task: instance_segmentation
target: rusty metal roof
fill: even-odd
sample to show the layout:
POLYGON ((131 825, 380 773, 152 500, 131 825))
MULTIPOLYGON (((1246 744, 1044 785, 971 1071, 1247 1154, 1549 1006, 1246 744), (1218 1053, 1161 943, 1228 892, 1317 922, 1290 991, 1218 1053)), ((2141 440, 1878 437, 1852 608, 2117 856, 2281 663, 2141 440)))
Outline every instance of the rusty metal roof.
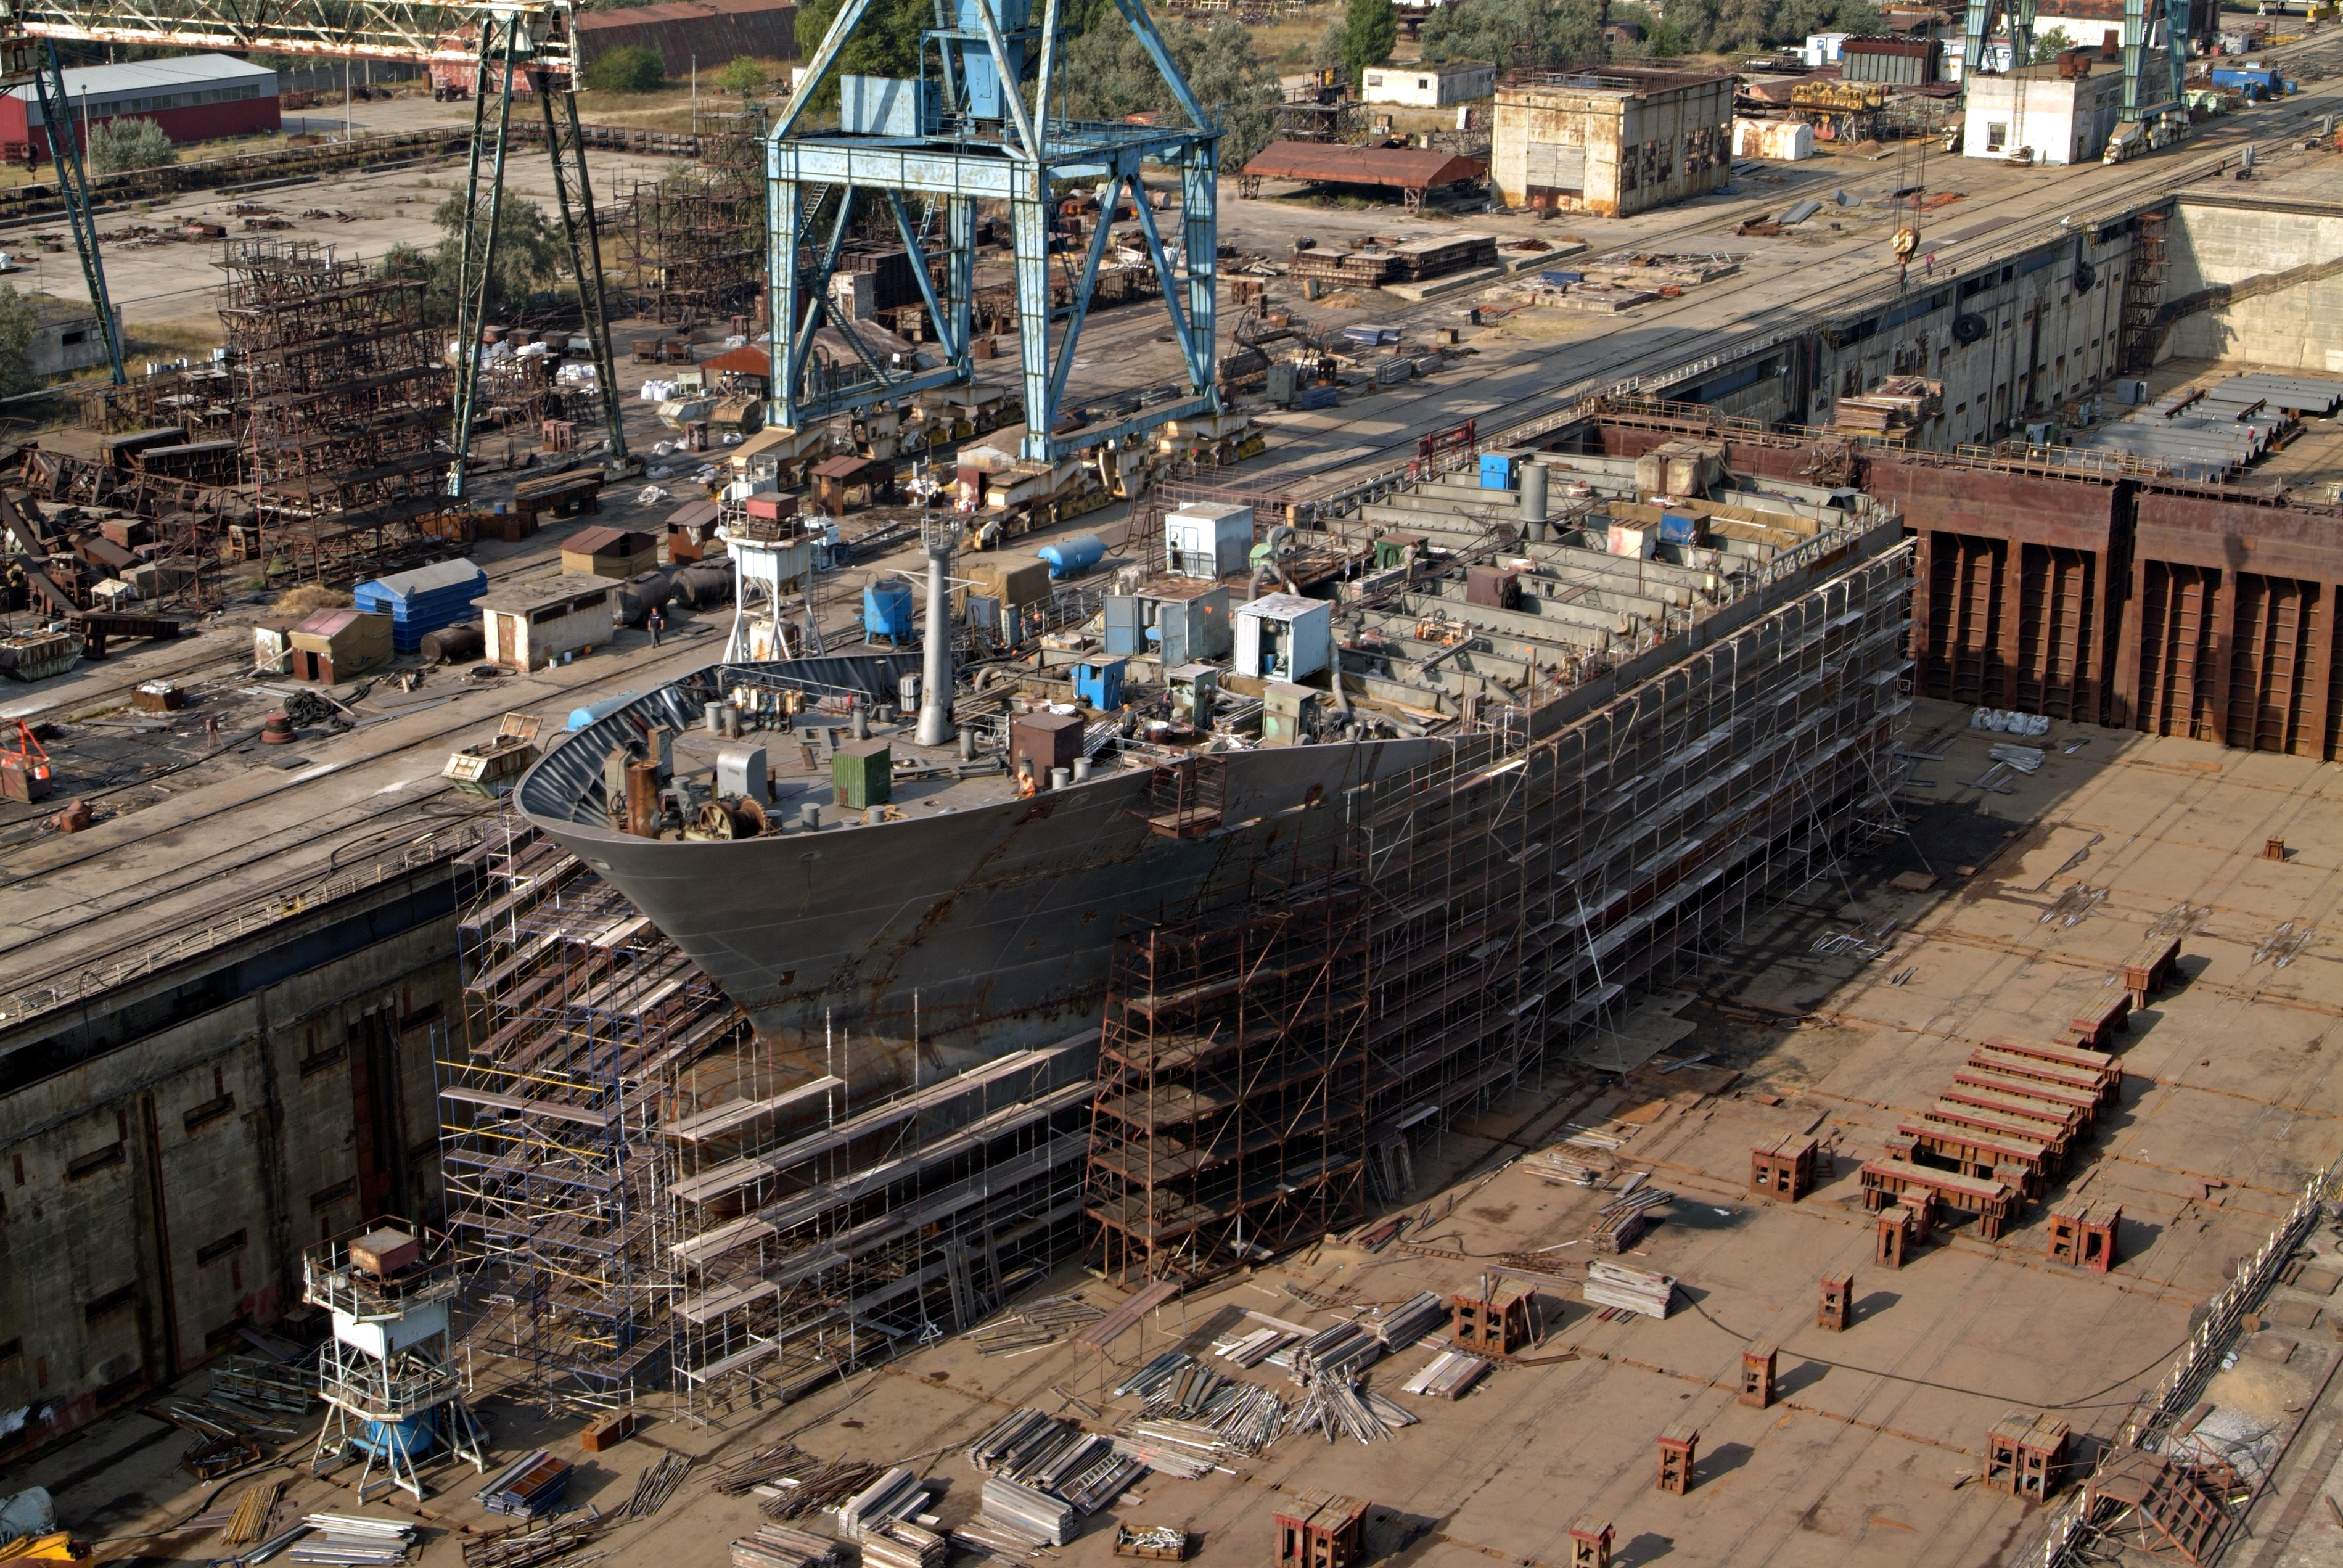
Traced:
POLYGON ((759 376, 769 378, 772 371, 772 352, 769 344, 748 344, 700 362, 699 367, 703 371, 759 376))
POLYGON ((560 550, 565 554, 601 555, 606 553, 625 556, 645 553, 652 548, 652 540, 648 533, 604 526, 598 526, 582 529, 561 542, 560 550))
POLYGON ((1485 162, 1432 149, 1372 146, 1283 141, 1270 143, 1242 170, 1247 176, 1373 186, 1419 190, 1483 178, 1487 173, 1485 162))

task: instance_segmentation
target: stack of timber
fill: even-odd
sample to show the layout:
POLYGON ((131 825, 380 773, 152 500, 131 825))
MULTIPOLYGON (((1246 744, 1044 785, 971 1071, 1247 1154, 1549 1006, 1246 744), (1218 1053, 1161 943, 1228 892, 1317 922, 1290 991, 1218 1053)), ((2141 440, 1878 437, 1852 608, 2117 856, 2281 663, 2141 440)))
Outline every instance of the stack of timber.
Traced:
POLYGON ((1292 261, 1292 276, 1302 279, 1312 279, 1352 286, 1376 286, 1408 276, 1396 253, 1380 248, 1368 248, 1339 253, 1324 249, 1298 250, 1292 261))
POLYGON ((906 1520, 898 1520, 880 1532, 865 1528, 859 1544, 865 1568, 943 1568, 950 1552, 946 1537, 906 1520))
POLYGON ((1592 1303, 1664 1319, 1667 1315, 1675 1282, 1672 1276, 1638 1270, 1602 1259, 1589 1261, 1584 1292, 1584 1299, 1592 1303))
POLYGON ((1864 396, 1841 397, 1833 413, 1833 428, 1906 444, 1926 422, 1942 413, 1942 383, 1915 376, 1898 376, 1886 378, 1864 396))
POLYGON ((1648 1187, 1633 1190, 1600 1210, 1588 1224, 1584 1238, 1599 1251, 1616 1255, 1631 1248, 1646 1228, 1645 1211, 1673 1200, 1673 1192, 1648 1187))
POLYGON ((777 1523, 760 1524, 751 1535, 733 1541, 730 1550, 733 1568, 811 1568, 830 1563, 835 1555, 836 1543, 809 1533, 777 1523))

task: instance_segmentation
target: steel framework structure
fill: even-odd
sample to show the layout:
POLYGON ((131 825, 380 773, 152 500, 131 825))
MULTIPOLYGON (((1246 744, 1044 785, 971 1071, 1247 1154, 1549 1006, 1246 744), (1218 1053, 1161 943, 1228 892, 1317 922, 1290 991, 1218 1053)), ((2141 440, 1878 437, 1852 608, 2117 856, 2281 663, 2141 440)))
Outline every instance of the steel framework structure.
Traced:
POLYGON ((1041 463, 1221 407, 1213 373, 1218 129, 1183 81, 1141 0, 1115 0, 1190 124, 1163 127, 1083 123, 1063 116, 1065 59, 1057 0, 1044 0, 1036 23, 1030 0, 938 0, 939 26, 925 31, 919 80, 886 83, 901 105, 880 129, 818 133, 799 129, 806 110, 835 75, 841 50, 868 14, 870 0, 845 0, 767 145, 774 369, 768 424, 789 427, 973 379, 972 327, 977 201, 990 198, 1010 205, 1027 431, 1020 456, 1041 463), (1185 365, 1187 395, 1071 438, 1057 434, 1060 407, 1118 203, 1131 200, 1185 365), (879 193, 909 254, 944 363, 925 369, 883 366, 827 296, 860 190, 879 193), (1099 186, 1102 211, 1063 310, 1052 309, 1052 183, 1076 180, 1099 186), (1175 275, 1146 196, 1142 165, 1167 166, 1181 182, 1185 288, 1169 286, 1175 275), (824 372, 810 355, 816 332, 826 320, 844 341, 853 362, 824 372), (925 229, 940 209, 947 266, 940 297, 929 273, 925 229), (915 225, 904 195, 924 196, 930 206, 915 225), (1031 79, 1034 101, 1029 108, 1021 85, 1031 79))

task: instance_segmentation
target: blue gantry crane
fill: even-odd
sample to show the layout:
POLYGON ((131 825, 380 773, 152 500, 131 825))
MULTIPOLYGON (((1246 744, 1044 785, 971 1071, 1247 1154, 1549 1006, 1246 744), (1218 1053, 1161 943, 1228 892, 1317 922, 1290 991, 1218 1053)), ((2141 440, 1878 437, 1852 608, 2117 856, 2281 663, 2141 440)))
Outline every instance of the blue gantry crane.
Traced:
POLYGON ((1067 114, 1067 43, 1059 1, 1011 0, 934 0, 933 25, 923 30, 917 78, 877 78, 840 74, 840 53, 866 20, 871 0, 846 0, 767 142, 773 369, 767 423, 790 429, 973 379, 972 307, 978 201, 1006 202, 1010 212, 1026 430, 1020 457, 1043 463, 1179 418, 1222 411, 1214 375, 1217 148, 1221 131, 1185 82, 1141 0, 1115 0, 1116 9, 1160 75, 1185 124, 1157 126, 1081 121, 1067 114), (1061 434, 1061 406, 1115 213, 1126 198, 1134 209, 1184 367, 1185 390, 1116 421, 1061 434), (860 193, 870 193, 866 211, 882 204, 909 254, 942 363, 898 365, 870 349, 829 289, 860 193), (1098 190, 1101 213, 1078 263, 1057 247, 1056 191, 1075 185, 1098 190), (1148 166, 1180 189, 1179 260, 1175 263, 1149 201, 1148 166), (840 128, 807 130, 809 107, 834 78, 840 83, 840 128), (940 294, 928 264, 931 217, 940 210, 945 267, 940 294), (826 325, 844 349, 825 363, 810 350, 826 325), (916 224, 907 196, 925 203, 916 224))

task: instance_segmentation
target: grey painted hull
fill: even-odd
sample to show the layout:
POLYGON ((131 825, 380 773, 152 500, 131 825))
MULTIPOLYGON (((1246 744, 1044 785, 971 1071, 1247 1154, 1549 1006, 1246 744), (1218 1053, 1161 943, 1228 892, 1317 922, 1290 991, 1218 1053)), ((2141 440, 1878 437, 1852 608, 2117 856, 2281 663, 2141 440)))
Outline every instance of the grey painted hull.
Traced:
MULTIPOLYGON (((1176 839, 1152 832, 1137 812, 1150 788, 1146 771, 1116 771, 1037 799, 916 815, 903 821, 723 842, 654 842, 609 830, 598 798, 599 766, 635 709, 688 723, 713 687, 706 671, 608 718, 561 746, 526 777, 518 796, 527 816, 610 880, 749 1015, 760 1036, 811 1068, 849 1069, 857 1083, 909 1079, 915 1027, 927 1072, 952 1070, 1010 1050, 1051 1043, 1098 1020, 1116 932, 1127 918, 1184 910, 1209 890, 1241 886, 1256 862, 1281 869, 1323 844, 1348 788, 1420 763, 1443 743, 1410 740, 1272 749, 1229 754, 1223 829, 1202 839, 1176 839)), ((890 689, 892 660, 870 659, 872 689, 890 689)))

